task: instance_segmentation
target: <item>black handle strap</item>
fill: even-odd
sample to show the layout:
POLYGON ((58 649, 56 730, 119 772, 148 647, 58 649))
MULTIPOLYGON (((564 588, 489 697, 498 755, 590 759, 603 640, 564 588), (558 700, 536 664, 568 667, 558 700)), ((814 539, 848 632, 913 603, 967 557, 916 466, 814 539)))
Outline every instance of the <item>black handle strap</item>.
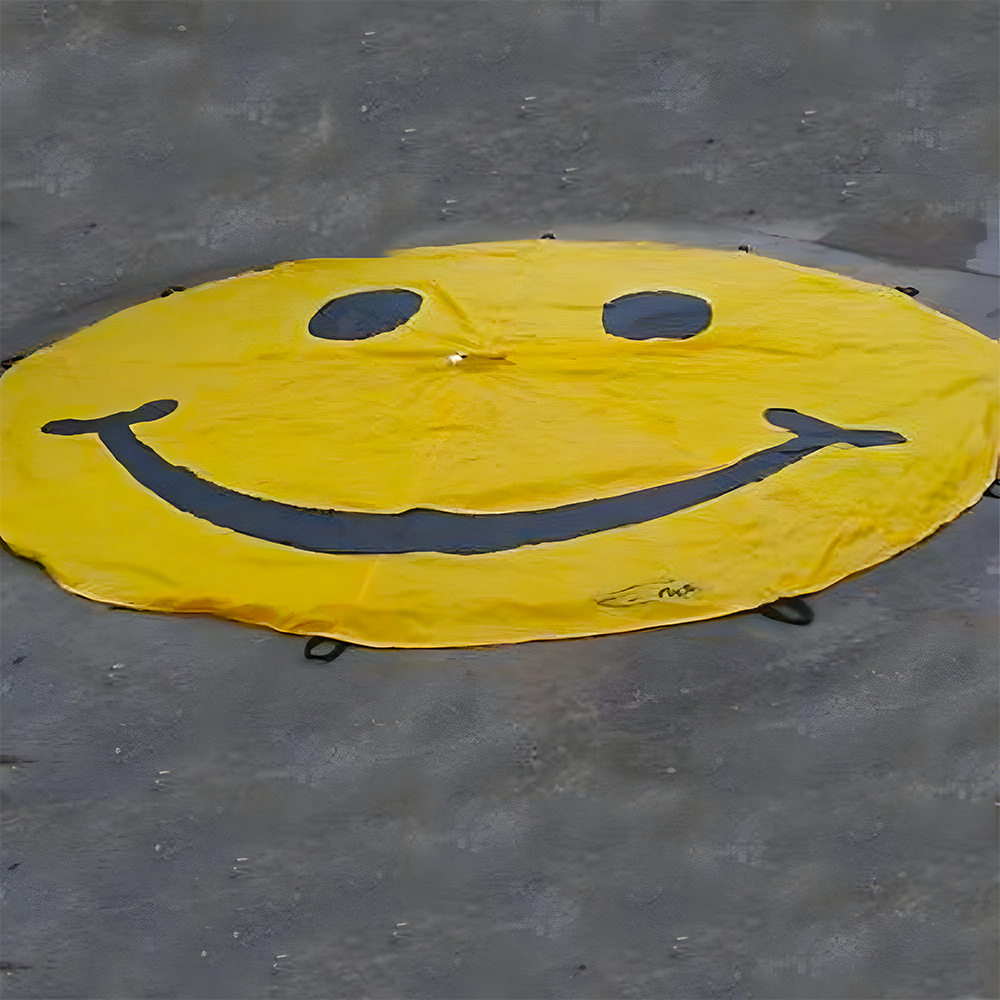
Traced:
POLYGON ((332 639, 322 636, 314 636, 309 638, 305 644, 304 655, 306 659, 323 661, 328 663, 333 661, 341 655, 349 648, 350 644, 344 641, 332 639), (331 644, 332 648, 329 652, 317 654, 313 651, 322 644, 331 644))

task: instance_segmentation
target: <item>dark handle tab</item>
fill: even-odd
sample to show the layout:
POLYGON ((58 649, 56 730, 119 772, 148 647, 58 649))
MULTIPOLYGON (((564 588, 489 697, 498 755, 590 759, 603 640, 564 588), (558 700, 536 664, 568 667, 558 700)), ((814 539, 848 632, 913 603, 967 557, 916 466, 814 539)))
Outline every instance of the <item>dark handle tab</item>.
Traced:
POLYGON ((769 618, 783 623, 803 626, 811 623, 815 617, 812 608, 800 597, 786 597, 762 606, 759 610, 762 615, 769 618))
POLYGON ((344 641, 332 639, 322 636, 313 636, 306 641, 304 652, 304 658, 312 660, 317 660, 329 663, 336 659, 348 649, 350 644, 344 641), (330 652, 318 654, 313 651, 322 644, 329 644, 333 646, 330 652))

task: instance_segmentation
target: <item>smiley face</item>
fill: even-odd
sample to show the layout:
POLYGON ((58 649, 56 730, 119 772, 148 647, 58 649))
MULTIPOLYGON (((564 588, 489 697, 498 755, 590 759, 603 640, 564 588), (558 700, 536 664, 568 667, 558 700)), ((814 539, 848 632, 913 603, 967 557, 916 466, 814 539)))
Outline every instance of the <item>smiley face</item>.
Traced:
POLYGON ((3 537, 15 551, 41 562, 62 586, 91 598, 150 610, 207 612, 288 631, 384 646, 458 645, 597 634, 716 616, 825 587, 914 543, 976 501, 997 464, 996 345, 898 291, 751 255, 659 245, 533 241, 410 250, 375 260, 310 260, 211 283, 128 309, 22 361, 3 377, 3 537))

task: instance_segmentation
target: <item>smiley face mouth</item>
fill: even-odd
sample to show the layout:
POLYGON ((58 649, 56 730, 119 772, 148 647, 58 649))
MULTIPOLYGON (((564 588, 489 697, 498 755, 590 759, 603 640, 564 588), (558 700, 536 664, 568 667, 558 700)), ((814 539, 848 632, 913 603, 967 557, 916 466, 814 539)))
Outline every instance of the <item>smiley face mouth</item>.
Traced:
POLYGON ((894 431, 846 429, 791 409, 769 408, 762 413, 771 424, 795 435, 788 441, 753 453, 721 469, 690 478, 614 496, 536 510, 486 514, 460 513, 421 508, 390 514, 299 507, 241 493, 202 479, 189 470, 169 463, 132 433, 131 424, 157 420, 173 412, 179 404, 173 400, 157 400, 133 409, 90 420, 67 419, 48 422, 40 430, 57 436, 95 433, 111 454, 135 480, 176 509, 237 533, 302 550, 334 554, 396 554, 426 552, 467 555, 505 551, 528 545, 554 543, 657 519, 708 501, 767 478, 829 445, 844 443, 860 448, 904 443, 906 438, 894 431))

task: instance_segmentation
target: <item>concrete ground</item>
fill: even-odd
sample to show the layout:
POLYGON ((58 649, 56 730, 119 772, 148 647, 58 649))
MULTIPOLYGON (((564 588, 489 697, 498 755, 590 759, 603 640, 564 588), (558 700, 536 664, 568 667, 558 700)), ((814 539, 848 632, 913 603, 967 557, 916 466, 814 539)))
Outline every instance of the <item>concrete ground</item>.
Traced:
MULTIPOLYGON (((988 498, 915 549, 814 597, 815 623, 798 629, 753 614, 619 636, 479 649, 350 650, 330 666, 302 659, 302 639, 201 617, 146 615, 96 605, 59 590, 37 566, 3 552, 3 987, 8 998, 638 997, 643 998, 986 998, 996 996, 997 505, 988 498)), ((975 2, 428 3, 4 2, 4 357, 173 286, 297 257, 377 254, 391 246, 517 236, 660 236, 731 245, 916 288, 973 326, 996 338, 997 5, 975 2)))

